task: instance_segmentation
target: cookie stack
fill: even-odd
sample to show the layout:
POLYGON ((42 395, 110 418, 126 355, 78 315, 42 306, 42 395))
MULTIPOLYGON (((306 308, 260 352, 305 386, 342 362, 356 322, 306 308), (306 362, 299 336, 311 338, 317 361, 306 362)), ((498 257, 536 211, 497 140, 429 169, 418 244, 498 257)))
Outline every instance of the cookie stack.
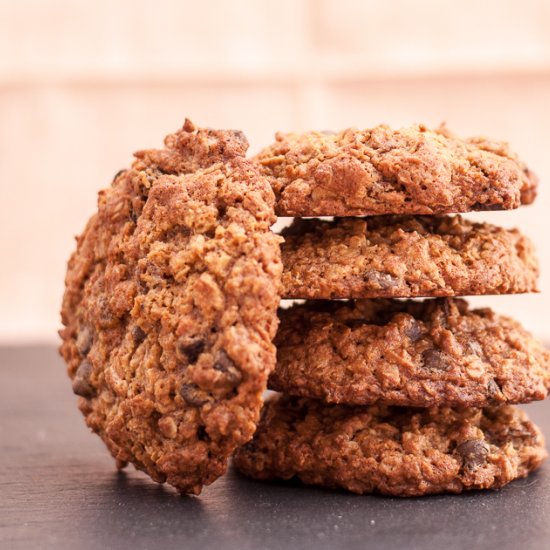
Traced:
POLYGON ((459 140, 444 128, 431 132, 422 126, 395 131, 383 125, 365 132, 353 129, 336 134, 318 133, 278 135, 275 143, 254 159, 275 190, 277 215, 297 217, 283 233, 283 298, 308 300, 280 311, 280 327, 276 337, 277 365, 269 380, 270 388, 282 392, 267 402, 253 440, 236 452, 235 465, 245 474, 258 479, 299 477, 303 482, 358 492, 408 496, 499 487, 536 469, 546 456, 543 439, 537 427, 514 405, 546 398, 550 387, 550 354, 516 322, 486 309, 473 309, 456 296, 537 292, 538 267, 531 242, 518 231, 470 221, 455 213, 512 209, 535 200, 536 178, 504 144, 478 138, 459 140), (306 218, 318 216, 337 216, 332 221, 306 218))
POLYGON ((97 212, 88 221, 68 265, 62 309, 61 352, 87 426, 101 437, 120 469, 130 463, 159 483, 167 482, 183 493, 197 494, 225 472, 231 455, 242 472, 259 479, 299 477, 302 481, 364 493, 373 491, 402 496, 500 486, 535 469, 546 455, 541 434, 522 412, 510 405, 546 397, 550 383, 549 353, 515 322, 486 310, 472 310, 455 295, 535 292, 538 270, 531 244, 521 233, 442 214, 473 210, 514 208, 534 201, 536 179, 504 145, 480 139, 461 141, 442 129, 432 133, 421 126, 395 132, 384 126, 370 131, 281 136, 255 159, 246 158, 248 143, 241 131, 196 128, 188 119, 180 130, 166 137, 163 148, 138 151, 131 166, 117 173, 110 186, 99 193, 97 212), (270 232, 276 213, 297 218, 281 237, 270 232), (276 314, 282 296, 310 300, 276 314), (269 378, 271 388, 284 392, 261 409, 269 378), (340 216, 332 221, 302 218, 310 216, 340 216), (421 296, 437 299, 412 301, 421 296))

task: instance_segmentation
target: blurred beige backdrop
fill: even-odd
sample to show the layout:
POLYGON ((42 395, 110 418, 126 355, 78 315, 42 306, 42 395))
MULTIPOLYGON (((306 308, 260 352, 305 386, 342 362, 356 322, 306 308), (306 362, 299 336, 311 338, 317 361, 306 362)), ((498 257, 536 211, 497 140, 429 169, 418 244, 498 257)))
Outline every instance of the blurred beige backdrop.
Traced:
POLYGON ((271 141, 275 130, 338 129, 352 125, 367 127, 383 122, 400 127, 421 121, 432 127, 444 121, 459 135, 484 134, 509 141, 541 178, 540 196, 534 206, 511 212, 473 215, 506 226, 519 226, 535 240, 541 258, 543 295, 477 298, 474 303, 491 305, 501 312, 513 314, 535 333, 550 339, 546 313, 550 306, 549 182, 550 74, 550 1, 404 0, 382 2, 369 0, 278 0, 144 1, 0 0, 0 258, 0 342, 55 341, 66 260, 74 246, 74 238, 94 209, 97 190, 109 184, 115 172, 129 164, 133 150, 160 145, 163 135, 180 127, 186 115, 200 125, 241 128, 249 138, 252 153, 271 141))

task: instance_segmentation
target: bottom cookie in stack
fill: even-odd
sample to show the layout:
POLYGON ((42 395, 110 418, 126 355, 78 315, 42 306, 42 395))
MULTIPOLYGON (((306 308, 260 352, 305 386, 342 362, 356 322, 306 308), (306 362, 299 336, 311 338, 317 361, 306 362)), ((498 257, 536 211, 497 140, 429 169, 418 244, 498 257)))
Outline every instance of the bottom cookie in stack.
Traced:
POLYGON ((304 482, 361 493, 375 492, 397 496, 410 496, 475 489, 497 488, 536 469, 546 456, 542 434, 523 412, 509 404, 544 399, 550 387, 550 353, 515 321, 486 309, 470 310, 462 299, 434 299, 425 301, 365 300, 346 302, 310 302, 280 311, 281 324, 276 340, 278 351, 277 367, 270 379, 270 387, 285 394, 268 401, 254 439, 236 453, 235 464, 242 473, 258 479, 297 477, 304 482))
POLYGON ((538 428, 529 420, 524 412, 513 406, 454 409, 446 406, 422 409, 383 406, 355 407, 340 405, 328 405, 316 400, 279 395, 268 401, 264 408, 261 420, 253 440, 236 452, 235 465, 244 474, 259 480, 299 478, 302 482, 332 488, 343 488, 356 493, 379 493, 395 496, 417 496, 439 493, 459 493, 465 490, 499 488, 513 480, 527 475, 538 467, 546 456, 543 438, 538 428))

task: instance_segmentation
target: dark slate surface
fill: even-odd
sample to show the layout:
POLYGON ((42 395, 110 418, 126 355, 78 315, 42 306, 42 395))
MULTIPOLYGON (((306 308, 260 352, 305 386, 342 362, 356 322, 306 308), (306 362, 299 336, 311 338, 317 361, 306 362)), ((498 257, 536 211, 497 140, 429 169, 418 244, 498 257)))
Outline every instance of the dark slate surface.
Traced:
MULTIPOLYGON (((0 548, 163 549, 176 547, 190 549, 309 549, 359 548, 508 549, 520 550, 550 548, 550 468, 547 463, 539 473, 510 485, 501 491, 406 500, 352 495, 287 484, 261 484, 246 479, 233 472, 204 490, 202 497, 180 497, 170 489, 153 484, 142 474, 129 469, 123 474, 116 473, 113 463, 97 437, 89 434, 77 409, 62 362, 51 348, 0 348, 0 548)), ((529 405, 530 414, 550 437, 550 402, 529 405)))

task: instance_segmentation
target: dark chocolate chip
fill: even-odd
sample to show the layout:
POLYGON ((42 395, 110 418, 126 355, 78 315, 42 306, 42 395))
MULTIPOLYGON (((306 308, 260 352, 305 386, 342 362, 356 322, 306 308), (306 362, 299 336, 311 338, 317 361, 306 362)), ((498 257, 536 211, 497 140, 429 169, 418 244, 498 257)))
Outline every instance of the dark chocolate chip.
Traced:
POLYGON ((89 327, 83 326, 79 331, 77 336, 76 343, 77 350, 81 357, 85 357, 89 352, 92 346, 93 342, 93 331, 89 327))
POLYGON ((180 389, 180 394, 183 399, 189 404, 193 406, 199 407, 205 404, 211 400, 211 397, 205 392, 193 384, 183 384, 180 389))
POLYGON ((205 236, 210 239, 214 239, 215 235, 215 227, 211 227, 211 228, 205 230, 204 233, 205 236))
POLYGON ((373 270, 368 270, 364 275, 364 280, 368 283, 371 288, 376 289, 381 289, 386 290, 391 289, 398 286, 398 282, 394 277, 387 273, 383 273, 373 270))
POLYGON ((178 226, 179 233, 182 235, 186 237, 189 237, 191 234, 191 229, 187 226, 182 224, 178 226))
POLYGON ((422 336, 422 330, 419 323, 414 319, 412 319, 408 326, 404 330, 405 335, 410 339, 410 341, 414 343, 420 340, 422 336))
POLYGON ((147 334, 137 325, 132 328, 131 334, 134 341, 136 345, 138 345, 142 343, 146 338, 147 334))
POLYGON ((457 453, 462 459, 464 469, 471 471, 475 470, 486 463, 487 458, 490 449, 488 444, 484 441, 479 439, 465 441, 457 446, 456 451, 457 453))
POLYGON ((227 205, 223 203, 221 203, 217 205, 218 213, 218 218, 221 219, 225 217, 227 212, 227 205))
POLYGON ((233 386, 238 384, 242 379, 242 375, 233 362, 224 350, 220 350, 218 354, 215 362, 213 367, 217 371, 223 373, 225 380, 233 386))
POLYGON ((451 365, 447 359, 444 353, 436 349, 429 349, 424 351, 422 355, 423 359, 423 368, 433 371, 446 371, 450 369, 451 365))
POLYGON ((472 205, 472 210, 477 211, 499 211, 504 210, 503 206, 499 204, 485 204, 478 202, 477 202, 472 205))
POLYGON ((72 381, 72 389, 75 394, 89 399, 95 395, 95 390, 90 382, 90 378, 92 371, 92 364, 88 360, 84 360, 79 366, 72 381))
POLYGON ((179 352, 187 358, 189 364, 193 364, 196 363, 201 353, 204 351, 205 343, 203 340, 198 339, 187 343, 183 342, 179 344, 179 352))
POLYGON ((200 425, 197 430, 197 438, 202 441, 209 441, 210 439, 208 435, 204 426, 200 425))

